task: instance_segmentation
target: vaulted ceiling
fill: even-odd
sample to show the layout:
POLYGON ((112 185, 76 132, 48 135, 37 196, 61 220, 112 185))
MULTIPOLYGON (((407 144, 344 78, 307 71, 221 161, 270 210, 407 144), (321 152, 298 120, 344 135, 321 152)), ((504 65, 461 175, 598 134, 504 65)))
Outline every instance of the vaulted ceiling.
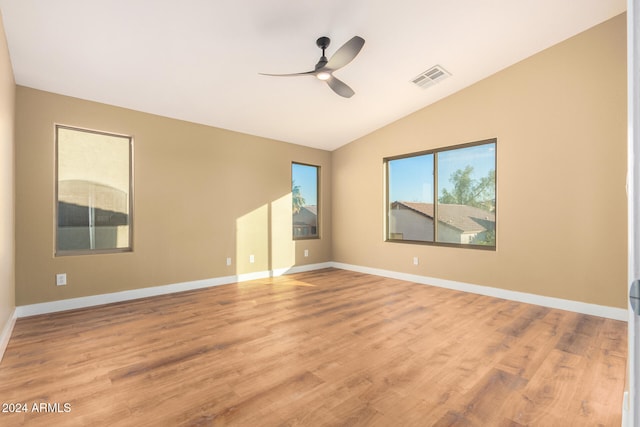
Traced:
POLYGON ((74 0, 0 0, 16 83, 38 89, 327 150, 333 150, 474 83, 506 67, 625 11, 626 0, 399 0, 394 2, 379 0, 273 0, 269 1, 249 0, 120 0, 98 1, 74 0), (350 99, 337 96, 324 82, 309 76, 288 78, 263 76, 258 73, 291 73, 312 70, 322 53, 314 43, 319 36, 331 37, 327 57, 356 34, 367 40, 357 58, 334 74, 356 92, 350 99), (436 64, 450 72, 452 76, 424 90, 411 83, 414 77, 436 64))

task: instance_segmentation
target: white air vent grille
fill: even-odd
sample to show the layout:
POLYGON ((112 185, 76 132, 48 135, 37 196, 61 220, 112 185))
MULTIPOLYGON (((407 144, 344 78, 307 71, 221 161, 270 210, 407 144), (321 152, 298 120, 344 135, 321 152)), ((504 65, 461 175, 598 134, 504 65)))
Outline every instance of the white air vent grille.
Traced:
POLYGON ((420 74, 411 80, 414 84, 424 89, 433 85, 445 79, 452 75, 442 67, 437 65, 420 74))

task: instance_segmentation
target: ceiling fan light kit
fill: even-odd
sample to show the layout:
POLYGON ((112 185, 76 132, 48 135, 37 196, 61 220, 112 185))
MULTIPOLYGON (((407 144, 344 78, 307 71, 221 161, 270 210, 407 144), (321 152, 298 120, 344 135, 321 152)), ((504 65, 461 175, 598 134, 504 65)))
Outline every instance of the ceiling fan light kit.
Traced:
POLYGON ((326 81, 329 87, 337 94, 346 98, 353 96, 355 92, 346 84, 334 76, 333 72, 347 65, 356 57, 363 47, 365 40, 359 36, 355 36, 340 47, 332 56, 328 61, 325 55, 325 51, 330 43, 330 39, 324 36, 317 39, 316 44, 322 51, 322 56, 312 71, 288 74, 275 74, 259 73, 262 75, 283 77, 302 76, 307 75, 314 76, 320 80, 326 81))

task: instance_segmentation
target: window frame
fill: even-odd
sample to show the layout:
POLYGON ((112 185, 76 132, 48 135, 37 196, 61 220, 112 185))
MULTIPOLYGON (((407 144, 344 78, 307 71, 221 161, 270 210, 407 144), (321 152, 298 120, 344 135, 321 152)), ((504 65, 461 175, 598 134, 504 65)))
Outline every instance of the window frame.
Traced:
POLYGON ((383 163, 385 187, 384 204, 385 213, 384 242, 415 244, 420 245, 448 247, 497 251, 498 241, 497 225, 498 221, 497 209, 498 201, 497 195, 498 191, 497 156, 498 147, 497 138, 491 138, 483 140, 409 153, 400 155, 396 155, 383 158, 383 163), (438 189, 438 154, 440 153, 489 144, 494 144, 495 188, 495 245, 483 245, 467 243, 462 243, 442 242, 437 240, 438 236, 438 200, 439 196, 438 189), (402 159, 426 155, 433 154, 433 195, 434 201, 433 224, 433 241, 412 240, 394 239, 390 237, 391 207, 391 203, 389 195, 390 185, 389 162, 402 159))
POLYGON ((133 171, 134 163, 134 137, 130 135, 73 126, 56 123, 54 126, 54 220, 54 238, 53 242, 54 250, 54 257, 106 254, 123 253, 128 253, 133 252, 134 248, 134 175, 133 171), (128 202, 129 206, 128 219, 128 246, 123 248, 95 249, 75 249, 67 250, 58 248, 59 217, 59 129, 64 129, 74 131, 107 136, 128 139, 129 171, 129 187, 128 202))
POLYGON ((294 165, 312 167, 316 169, 316 193, 317 197, 316 212, 316 231, 315 235, 303 236, 296 236, 294 232, 293 211, 292 212, 291 222, 292 228, 291 232, 292 240, 296 241, 301 240, 308 240, 321 239, 321 208, 321 166, 302 162, 292 161, 290 169, 290 181, 293 185, 293 169, 294 165))

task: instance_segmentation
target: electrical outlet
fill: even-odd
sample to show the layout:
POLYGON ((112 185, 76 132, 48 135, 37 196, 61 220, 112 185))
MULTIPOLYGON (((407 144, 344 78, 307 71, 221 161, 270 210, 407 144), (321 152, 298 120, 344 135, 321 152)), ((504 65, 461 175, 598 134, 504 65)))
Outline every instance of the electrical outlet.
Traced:
POLYGON ((252 253, 249 257, 249 261, 250 263, 254 263, 255 261, 255 257, 252 253))
POLYGON ((232 262, 232 258, 231 257, 227 257, 226 260, 226 264, 227 266, 231 266, 232 262))
POLYGON ((67 284, 67 278, 66 273, 62 273, 64 274, 56 274, 56 285, 59 286, 63 286, 67 284))
POLYGON ((308 249, 305 249, 304 252, 304 257, 308 257, 309 256, 309 252, 308 249))
POLYGON ((417 257, 413 257, 413 265, 419 265, 419 258, 417 257))

